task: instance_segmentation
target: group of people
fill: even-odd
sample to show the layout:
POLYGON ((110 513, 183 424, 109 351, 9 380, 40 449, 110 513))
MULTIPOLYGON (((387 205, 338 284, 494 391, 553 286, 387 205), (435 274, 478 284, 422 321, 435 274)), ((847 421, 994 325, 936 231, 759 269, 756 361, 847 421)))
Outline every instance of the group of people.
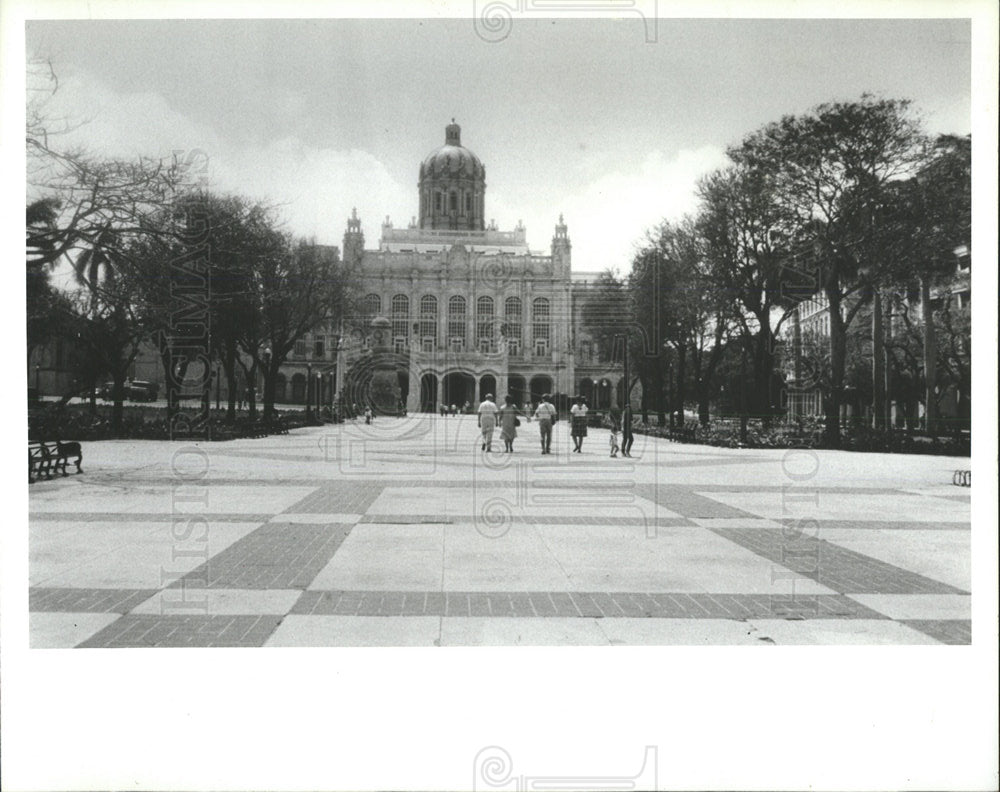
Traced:
MULTIPOLYGON (((512 453, 514 439, 518 436, 516 431, 522 417, 529 421, 533 416, 539 425, 542 455, 551 454, 552 429, 558 418, 558 412, 552 403, 550 394, 543 395, 532 416, 518 408, 510 395, 504 396, 504 405, 498 408, 493 399, 493 394, 487 394, 477 410, 477 421, 482 433, 481 451, 492 451, 492 440, 498 423, 500 427, 500 434, 505 446, 504 453, 512 453)), ((620 450, 623 457, 629 457, 634 438, 632 431, 632 410, 629 404, 620 412, 611 413, 610 456, 616 458, 620 450)), ((571 435, 574 445, 573 452, 582 453, 583 440, 587 435, 587 401, 582 397, 577 397, 571 409, 571 435)))
POLYGON ((454 416, 458 415, 460 413, 470 413, 470 402, 467 400, 461 408, 454 404, 449 405, 443 404, 439 405, 439 413, 441 417, 454 416))

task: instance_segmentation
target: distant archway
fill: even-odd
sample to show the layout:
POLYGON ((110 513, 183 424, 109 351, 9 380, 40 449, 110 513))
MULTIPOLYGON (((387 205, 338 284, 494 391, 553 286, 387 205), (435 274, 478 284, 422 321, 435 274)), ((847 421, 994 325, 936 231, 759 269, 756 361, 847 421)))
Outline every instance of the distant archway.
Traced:
POLYGON ((494 394, 495 397, 502 398, 502 395, 497 393, 497 385, 496 378, 492 375, 482 375, 480 379, 479 388, 479 401, 484 400, 487 394, 494 394))
POLYGON ((508 386, 507 391, 511 396, 514 402, 519 405, 524 405, 528 398, 528 393, 526 381, 524 377, 517 375, 512 375, 508 377, 508 386))
POLYGON ((553 385, 551 377, 544 375, 539 375, 532 378, 530 382, 530 402, 535 403, 540 402, 543 395, 552 393, 553 385))
POLYGON ((420 390, 420 409, 424 412, 436 412, 438 399, 438 383, 437 376, 433 374, 425 374, 421 377, 420 390))
POLYGON ((580 382, 578 394, 575 394, 583 397, 589 407, 594 407, 594 382, 589 378, 583 378, 580 382))
POLYGON ((594 391, 594 402, 588 402, 593 409, 605 410, 609 409, 611 405, 612 389, 611 380, 604 378, 595 383, 594 391))
POLYGON ((475 398, 475 381, 470 374, 462 372, 452 372, 444 377, 442 400, 445 405, 455 405, 460 408, 467 401, 471 403, 475 398))

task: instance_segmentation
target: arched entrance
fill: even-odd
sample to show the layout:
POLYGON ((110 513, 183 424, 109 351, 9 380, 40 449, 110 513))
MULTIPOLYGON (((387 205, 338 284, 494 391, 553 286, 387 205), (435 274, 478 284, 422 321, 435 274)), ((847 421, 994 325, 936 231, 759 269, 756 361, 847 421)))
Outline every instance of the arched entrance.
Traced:
POLYGON ((493 394, 495 398, 502 399, 502 394, 497 394, 497 387, 496 378, 492 375, 482 375, 480 379, 479 388, 479 401, 483 400, 487 394, 493 394))
POLYGON ((589 378, 583 378, 580 382, 578 394, 575 394, 583 397, 590 408, 594 406, 594 382, 589 378))
POLYGON ((611 404, 612 387, 610 379, 603 378, 595 384, 594 402, 590 406, 600 410, 606 410, 610 408, 611 404))
POLYGON ((527 402, 528 395, 526 382, 524 377, 517 375, 512 375, 508 377, 508 387, 507 391, 511 396, 515 404, 523 405, 527 402))
POLYGON ((452 372, 444 377, 442 400, 445 405, 455 405, 460 408, 467 401, 471 403, 475 400, 475 381, 471 375, 463 372, 452 372))
POLYGON ((530 401, 537 404, 543 395, 552 393, 552 381, 551 377, 543 375, 539 375, 532 378, 530 382, 530 401))
POLYGON ((438 383, 437 376, 433 374, 425 374, 421 377, 420 388, 420 410, 424 412, 436 412, 438 399, 438 383))
POLYGON ((620 408, 624 408, 626 401, 626 389, 627 385, 624 376, 618 380, 616 388, 617 403, 620 408))

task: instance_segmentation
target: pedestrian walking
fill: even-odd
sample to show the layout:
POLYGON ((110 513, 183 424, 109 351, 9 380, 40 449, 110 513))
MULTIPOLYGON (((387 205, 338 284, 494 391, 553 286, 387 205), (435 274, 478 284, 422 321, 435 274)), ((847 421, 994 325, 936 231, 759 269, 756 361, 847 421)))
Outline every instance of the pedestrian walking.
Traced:
POLYGON ((577 453, 582 453, 582 441, 587 435, 587 415, 588 409, 585 400, 582 396, 578 396, 575 403, 571 409, 571 436, 574 443, 574 447, 573 451, 577 453))
POLYGON ((610 428, 609 436, 610 458, 616 458, 619 450, 619 441, 620 419, 618 411, 613 409, 609 412, 610 428))
POLYGON ((491 448, 492 439, 496 425, 497 414, 498 410, 496 405, 493 401, 493 394, 487 394, 477 410, 477 421, 482 433, 482 441, 481 450, 489 452, 491 448))
POLYGON ((370 406, 365 408, 364 414, 365 418, 365 424, 371 424, 373 420, 373 413, 370 406))
POLYGON ((630 451, 634 440, 632 429, 633 418, 631 405, 626 401, 622 414, 622 442, 621 446, 622 456, 627 457, 631 457, 630 451))
POLYGON ((504 442, 505 446, 505 453, 513 453, 513 442, 517 435, 516 428, 519 424, 519 416, 523 414, 513 402, 511 395, 504 396, 504 405, 499 409, 498 413, 501 431, 501 438, 504 442))
POLYGON ((553 424, 557 421, 557 412, 554 406, 550 401, 551 395, 546 393, 542 397, 540 402, 534 412, 534 417, 538 420, 539 425, 542 454, 547 454, 551 453, 551 445, 553 424))

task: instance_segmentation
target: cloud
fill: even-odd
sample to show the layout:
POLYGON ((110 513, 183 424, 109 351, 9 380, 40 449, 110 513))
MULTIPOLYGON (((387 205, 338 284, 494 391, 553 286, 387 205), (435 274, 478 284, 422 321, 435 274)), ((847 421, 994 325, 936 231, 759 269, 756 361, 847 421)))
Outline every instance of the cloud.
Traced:
MULTIPOLYGON (((342 150, 309 146, 293 133, 262 145, 249 142, 239 145, 173 107, 163 96, 153 92, 116 93, 93 76, 80 72, 63 77, 58 93, 50 101, 48 111, 56 118, 87 121, 63 137, 59 145, 79 144, 104 156, 179 156, 200 165, 211 189, 244 195, 274 205, 292 233, 339 246, 347 218, 356 206, 369 248, 376 246, 384 217, 390 216, 396 227, 405 226, 418 209, 417 191, 407 171, 404 182, 372 153, 357 149, 342 150)), ((560 212, 565 216, 572 242, 574 270, 627 269, 637 240, 664 218, 676 218, 695 209, 694 186, 699 176, 725 164, 724 151, 711 145, 670 154, 654 149, 631 171, 618 164, 574 191, 571 187, 560 201, 557 185, 491 185, 487 192, 486 222, 495 217, 502 230, 524 221, 532 249, 546 251, 560 212)), ((544 178, 544 162, 534 172, 544 178)), ((601 165, 595 161, 589 169, 591 173, 601 165)))
POLYGON ((724 150, 713 146, 705 146, 694 150, 686 149, 669 158, 659 150, 652 150, 635 172, 613 171, 593 181, 581 192, 568 196, 563 203, 565 216, 573 246, 573 266, 575 270, 596 271, 611 267, 627 270, 632 256, 634 244, 642 239, 644 232, 664 219, 675 219, 696 209, 695 186, 700 176, 726 164, 724 150))

